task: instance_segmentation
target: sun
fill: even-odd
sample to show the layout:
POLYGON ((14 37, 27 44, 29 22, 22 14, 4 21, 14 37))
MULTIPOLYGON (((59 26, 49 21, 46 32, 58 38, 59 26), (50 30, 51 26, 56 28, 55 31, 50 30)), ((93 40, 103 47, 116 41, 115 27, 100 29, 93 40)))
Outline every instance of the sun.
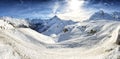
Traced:
POLYGON ((74 21, 83 21, 89 18, 92 14, 89 10, 84 7, 86 3, 86 1, 84 0, 66 0, 67 4, 67 5, 63 11, 66 11, 63 13, 59 13, 58 16, 62 19, 68 19, 69 20, 70 19, 74 21))
POLYGON ((68 5, 69 5, 69 9, 74 11, 79 10, 81 6, 83 6, 84 1, 82 0, 69 0, 68 5))

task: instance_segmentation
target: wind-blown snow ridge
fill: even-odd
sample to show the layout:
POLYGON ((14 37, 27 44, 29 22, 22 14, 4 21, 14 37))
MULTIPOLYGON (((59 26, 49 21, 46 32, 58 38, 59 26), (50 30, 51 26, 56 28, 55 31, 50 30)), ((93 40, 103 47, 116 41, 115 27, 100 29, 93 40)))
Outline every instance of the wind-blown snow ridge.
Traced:
MULTIPOLYGON (((120 45, 119 47, 120 43, 120 23, 119 21, 101 20, 91 20, 83 22, 76 22, 68 21, 64 21, 60 19, 55 17, 48 21, 44 21, 46 24, 41 24, 43 21, 40 21, 39 24, 37 23, 37 25, 42 25, 40 26, 45 25, 39 29, 43 29, 43 28, 47 29, 43 32, 38 33, 38 32, 33 30, 33 27, 31 30, 31 22, 24 20, 25 21, 19 20, 19 21, 14 18, 0 18, 0 48, 0 59, 119 59, 120 57, 120 51, 119 53, 120 45), (46 25, 47 26, 49 25, 51 27, 44 27, 46 25), (60 25, 58 26, 55 25, 60 25), (20 24, 17 24, 18 23, 20 24), (60 24, 61 23, 63 24, 60 24)), ((34 24, 33 22, 32 24, 34 24)))

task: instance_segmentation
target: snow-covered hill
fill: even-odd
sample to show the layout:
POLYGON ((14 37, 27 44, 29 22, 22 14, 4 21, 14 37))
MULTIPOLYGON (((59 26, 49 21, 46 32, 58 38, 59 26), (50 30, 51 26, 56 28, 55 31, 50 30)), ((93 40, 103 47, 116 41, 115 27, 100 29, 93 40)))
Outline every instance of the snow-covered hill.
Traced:
POLYGON ((74 22, 70 20, 62 20, 56 16, 48 20, 32 20, 30 21, 12 18, 8 17, 4 17, 0 18, 0 59, 119 59, 120 57, 120 35, 120 23, 119 21, 107 20, 90 20, 82 22, 74 22), (42 32, 41 28, 45 30, 42 32))

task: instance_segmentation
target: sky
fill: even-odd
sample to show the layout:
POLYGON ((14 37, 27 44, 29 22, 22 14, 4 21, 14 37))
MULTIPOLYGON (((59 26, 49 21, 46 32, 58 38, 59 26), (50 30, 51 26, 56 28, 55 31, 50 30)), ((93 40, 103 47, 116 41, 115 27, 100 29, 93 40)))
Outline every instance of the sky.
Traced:
POLYGON ((67 2, 63 0, 0 0, 0 16, 8 16, 22 18, 47 18, 51 17, 55 15, 56 11, 61 11, 61 9, 65 9, 64 8, 67 4, 66 5, 67 2))
MULTIPOLYGON (((44 2, 57 1, 66 1, 64 0, 0 0, 0 2, 22 2, 20 1, 29 2, 40 2, 38 3, 44 2)), ((95 3, 101 2, 99 1, 106 2, 120 2, 119 0, 87 0, 95 3)), ((69 1, 71 0, 67 0, 69 1)))
MULTIPOLYGON (((86 8, 87 3, 86 5, 86 0, 0 0, 0 14, 1 18, 3 16, 9 16, 19 18, 49 18, 55 16, 53 15, 57 15, 64 18, 64 15, 67 19, 69 17, 70 19, 75 18, 77 18, 81 16, 82 15, 88 14, 89 15, 86 11, 88 11, 92 9, 87 9, 88 7, 91 8, 93 7, 87 6, 86 8), (83 12, 85 13, 80 13, 83 12), (74 14, 76 15, 71 15, 74 14)), ((120 1, 120 0, 87 0, 88 5, 91 4, 107 3, 112 5, 116 5, 114 4, 118 5, 120 1)), ((101 7, 97 8, 99 9, 103 8, 101 7)))

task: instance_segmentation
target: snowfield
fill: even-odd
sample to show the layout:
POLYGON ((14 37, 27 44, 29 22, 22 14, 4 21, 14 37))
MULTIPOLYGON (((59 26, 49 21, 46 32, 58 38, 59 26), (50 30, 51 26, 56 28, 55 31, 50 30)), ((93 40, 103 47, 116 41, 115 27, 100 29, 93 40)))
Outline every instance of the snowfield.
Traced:
POLYGON ((120 59, 120 23, 119 21, 107 20, 89 20, 82 22, 74 22, 70 20, 62 20, 56 16, 52 18, 53 19, 42 21, 35 20, 32 22, 33 20, 29 21, 22 19, 24 20, 14 19, 16 18, 4 17, 0 18, 0 59, 120 59))

